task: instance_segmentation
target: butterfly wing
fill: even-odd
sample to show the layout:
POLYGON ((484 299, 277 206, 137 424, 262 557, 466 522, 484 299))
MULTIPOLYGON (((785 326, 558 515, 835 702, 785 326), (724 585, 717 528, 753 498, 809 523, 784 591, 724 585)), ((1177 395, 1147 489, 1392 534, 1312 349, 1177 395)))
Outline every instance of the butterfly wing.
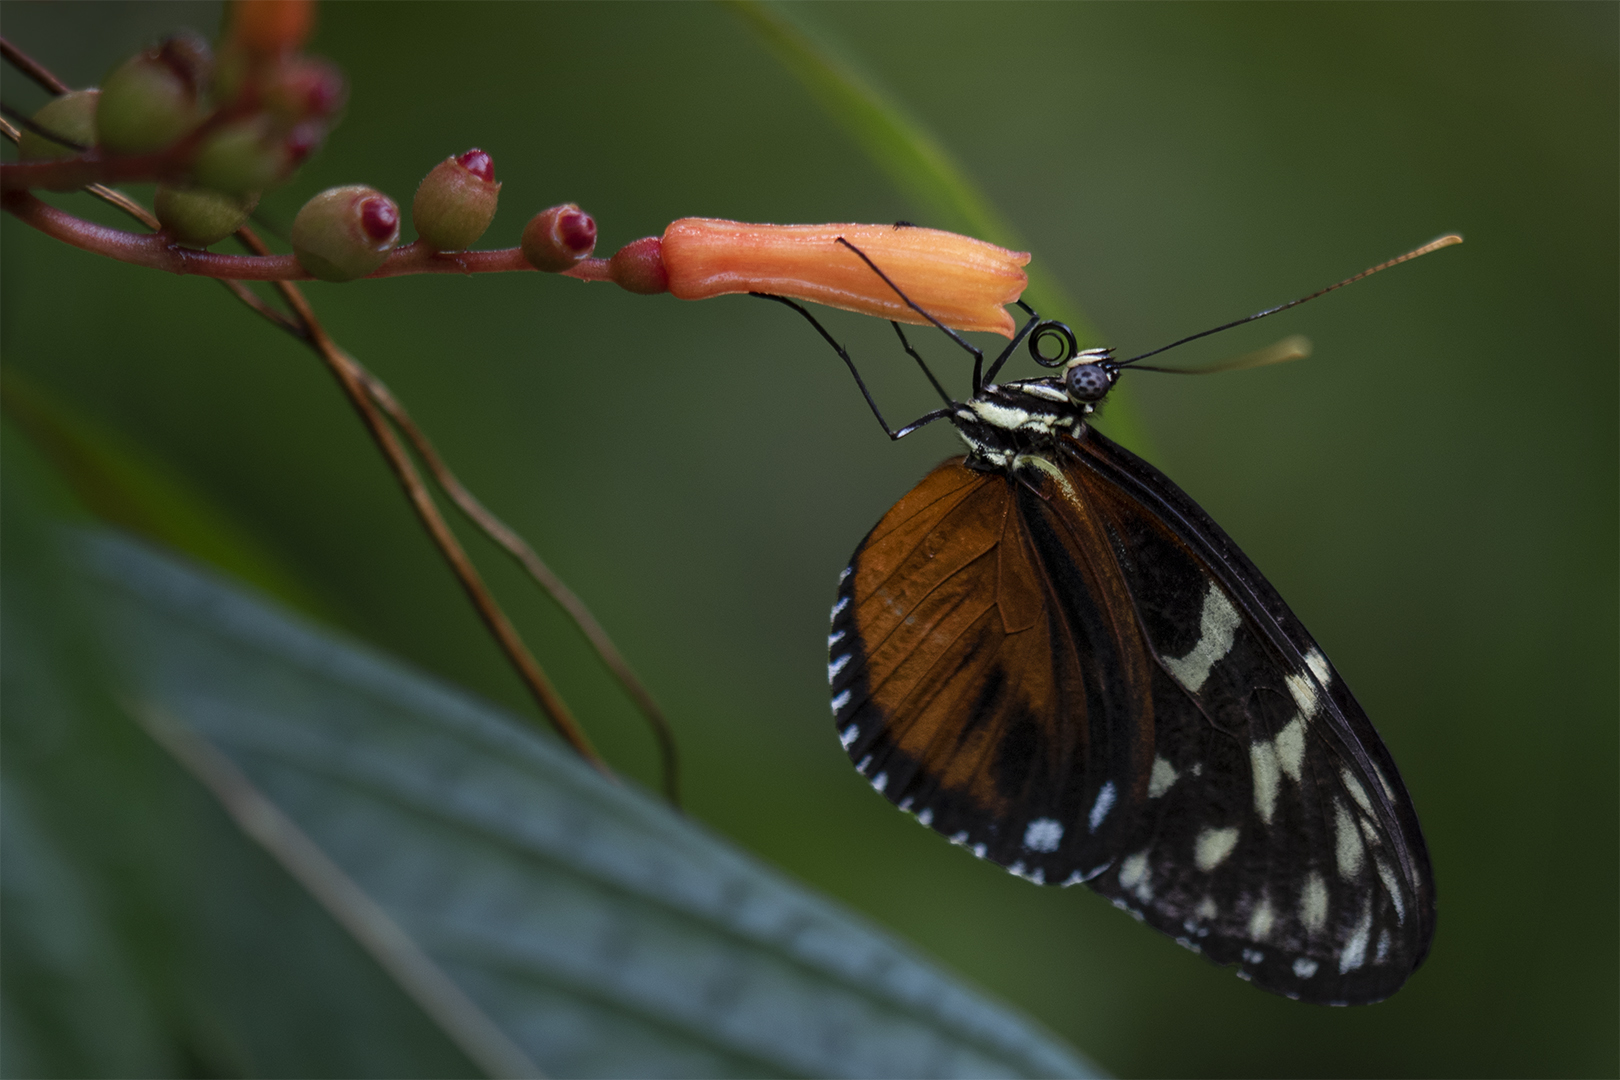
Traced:
POLYGON ((857 768, 887 797, 954 841, 1036 881, 1047 882, 1106 867, 1122 839, 1113 805, 1146 795, 1118 779, 1144 772, 1152 754, 1149 658, 1140 647, 1119 578, 1089 578, 1064 594, 1086 610, 1071 617, 1054 606, 1017 506, 1015 488, 1003 475, 970 471, 958 457, 942 464, 893 508, 863 542, 841 582, 830 639, 829 676, 840 737, 857 768), (1101 806, 1095 830, 1075 828, 1101 806), (1111 604, 1092 601, 1112 591, 1111 604))
POLYGON ((1381 1000, 1398 989, 1426 956, 1435 925, 1432 871, 1414 809, 1387 749, 1336 671, 1264 577, 1195 503, 1156 469, 1092 430, 1082 439, 1059 442, 1064 471, 1082 501, 1107 521, 1118 565, 1131 593, 1146 646, 1157 659, 1153 690, 1157 733, 1148 804, 1117 862, 1090 884, 1122 906, 1270 990, 1319 1003, 1347 1004, 1381 1000))
POLYGON ((1021 457, 1012 475, 971 471, 958 457, 941 465, 889 512, 858 549, 840 585, 829 645, 833 709, 845 748, 876 789, 954 841, 1038 883, 1088 883, 1147 921, 1271 990, 1317 1001, 1370 1001, 1392 993, 1422 958, 1432 927, 1432 895, 1421 837, 1393 764, 1351 696, 1278 597, 1217 527, 1162 475, 1094 433, 1053 455, 1021 457))

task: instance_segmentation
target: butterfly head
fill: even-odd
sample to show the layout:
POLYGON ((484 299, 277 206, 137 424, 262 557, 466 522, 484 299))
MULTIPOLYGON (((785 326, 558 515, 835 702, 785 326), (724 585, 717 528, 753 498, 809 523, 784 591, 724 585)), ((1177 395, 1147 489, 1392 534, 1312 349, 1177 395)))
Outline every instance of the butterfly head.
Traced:
POLYGON ((1078 405, 1087 407, 1087 411, 1106 396, 1116 381, 1120 370, 1119 365, 1112 360, 1112 349, 1099 348, 1082 350, 1066 363, 1066 369, 1062 378, 1064 389, 1071 401, 1078 405))

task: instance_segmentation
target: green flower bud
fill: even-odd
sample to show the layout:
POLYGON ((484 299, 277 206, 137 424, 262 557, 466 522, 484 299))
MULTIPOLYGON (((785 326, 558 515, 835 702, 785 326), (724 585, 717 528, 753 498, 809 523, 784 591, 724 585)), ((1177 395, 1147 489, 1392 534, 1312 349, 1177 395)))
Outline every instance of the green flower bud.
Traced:
POLYGON ((521 249, 527 261, 538 270, 552 273, 567 270, 592 253, 597 235, 596 222, 572 203, 549 208, 532 218, 522 234, 521 249))
POLYGON ((212 63, 205 43, 191 35, 177 35, 155 48, 133 56, 107 76, 102 85, 96 120, 101 146, 116 154, 139 154, 157 152, 173 144, 196 126, 203 116, 198 93, 208 76, 212 63))
POLYGON ((464 250, 477 241, 486 231, 496 212, 500 184, 495 181, 492 159, 481 150, 475 148, 457 157, 447 158, 428 173, 416 191, 412 208, 413 223, 423 243, 437 250, 464 250))
MULTIPOLYGON (((31 118, 43 128, 87 149, 96 146, 96 113, 99 91, 95 89, 73 91, 46 103, 31 118)), ((77 156, 80 151, 24 129, 18 144, 19 155, 23 161, 53 160, 77 156)))
POLYGON ((350 185, 329 189, 315 196, 300 210, 293 223, 291 237, 295 255, 303 268, 316 277, 331 281, 346 281, 368 275, 380 267, 399 238, 399 209, 391 199, 372 188, 362 185, 350 185))
POLYGON ((242 198, 209 190, 158 185, 154 202, 154 211, 165 230, 178 242, 189 246, 204 247, 224 239, 242 226, 258 203, 258 193, 252 193, 242 198))
POLYGON ((289 136, 276 130, 267 117, 260 115, 226 124, 205 139, 193 163, 192 176, 198 186, 235 195, 242 195, 271 188, 285 182, 313 147, 294 147, 289 136))

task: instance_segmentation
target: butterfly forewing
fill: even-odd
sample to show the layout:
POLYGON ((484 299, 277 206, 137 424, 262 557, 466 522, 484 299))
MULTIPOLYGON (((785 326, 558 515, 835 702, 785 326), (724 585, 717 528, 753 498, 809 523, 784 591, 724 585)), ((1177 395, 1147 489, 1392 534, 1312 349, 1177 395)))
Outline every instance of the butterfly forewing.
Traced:
POLYGON ((1376 1001, 1397 989, 1425 954, 1433 923, 1432 884, 1417 822, 1386 750, 1326 659, 1263 578, 1196 505, 1153 468, 1089 430, 1079 441, 1063 435, 1049 453, 1021 455, 1006 470, 982 472, 948 460, 891 510, 855 552, 834 608, 829 671, 839 735, 859 770, 888 798, 961 845, 1039 883, 1086 883, 1151 924, 1271 990, 1316 1002, 1376 1001))

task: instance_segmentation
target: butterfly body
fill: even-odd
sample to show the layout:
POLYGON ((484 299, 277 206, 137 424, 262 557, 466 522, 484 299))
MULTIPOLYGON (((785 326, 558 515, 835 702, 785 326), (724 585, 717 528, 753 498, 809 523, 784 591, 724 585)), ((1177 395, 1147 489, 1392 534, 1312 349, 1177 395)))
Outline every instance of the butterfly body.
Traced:
POLYGON ((1040 884, 1086 884, 1138 917, 1269 990, 1332 1005, 1376 1001, 1394 992, 1426 955, 1434 923, 1432 874, 1416 817, 1390 755, 1336 671, 1259 571, 1193 501, 1156 469, 1094 431, 1087 419, 1119 370, 1102 350, 1076 356, 1062 376, 989 385, 942 412, 966 442, 968 454, 944 462, 890 510, 861 544, 840 582, 829 641, 829 677, 839 738, 857 767, 884 796, 973 853, 1040 884))

